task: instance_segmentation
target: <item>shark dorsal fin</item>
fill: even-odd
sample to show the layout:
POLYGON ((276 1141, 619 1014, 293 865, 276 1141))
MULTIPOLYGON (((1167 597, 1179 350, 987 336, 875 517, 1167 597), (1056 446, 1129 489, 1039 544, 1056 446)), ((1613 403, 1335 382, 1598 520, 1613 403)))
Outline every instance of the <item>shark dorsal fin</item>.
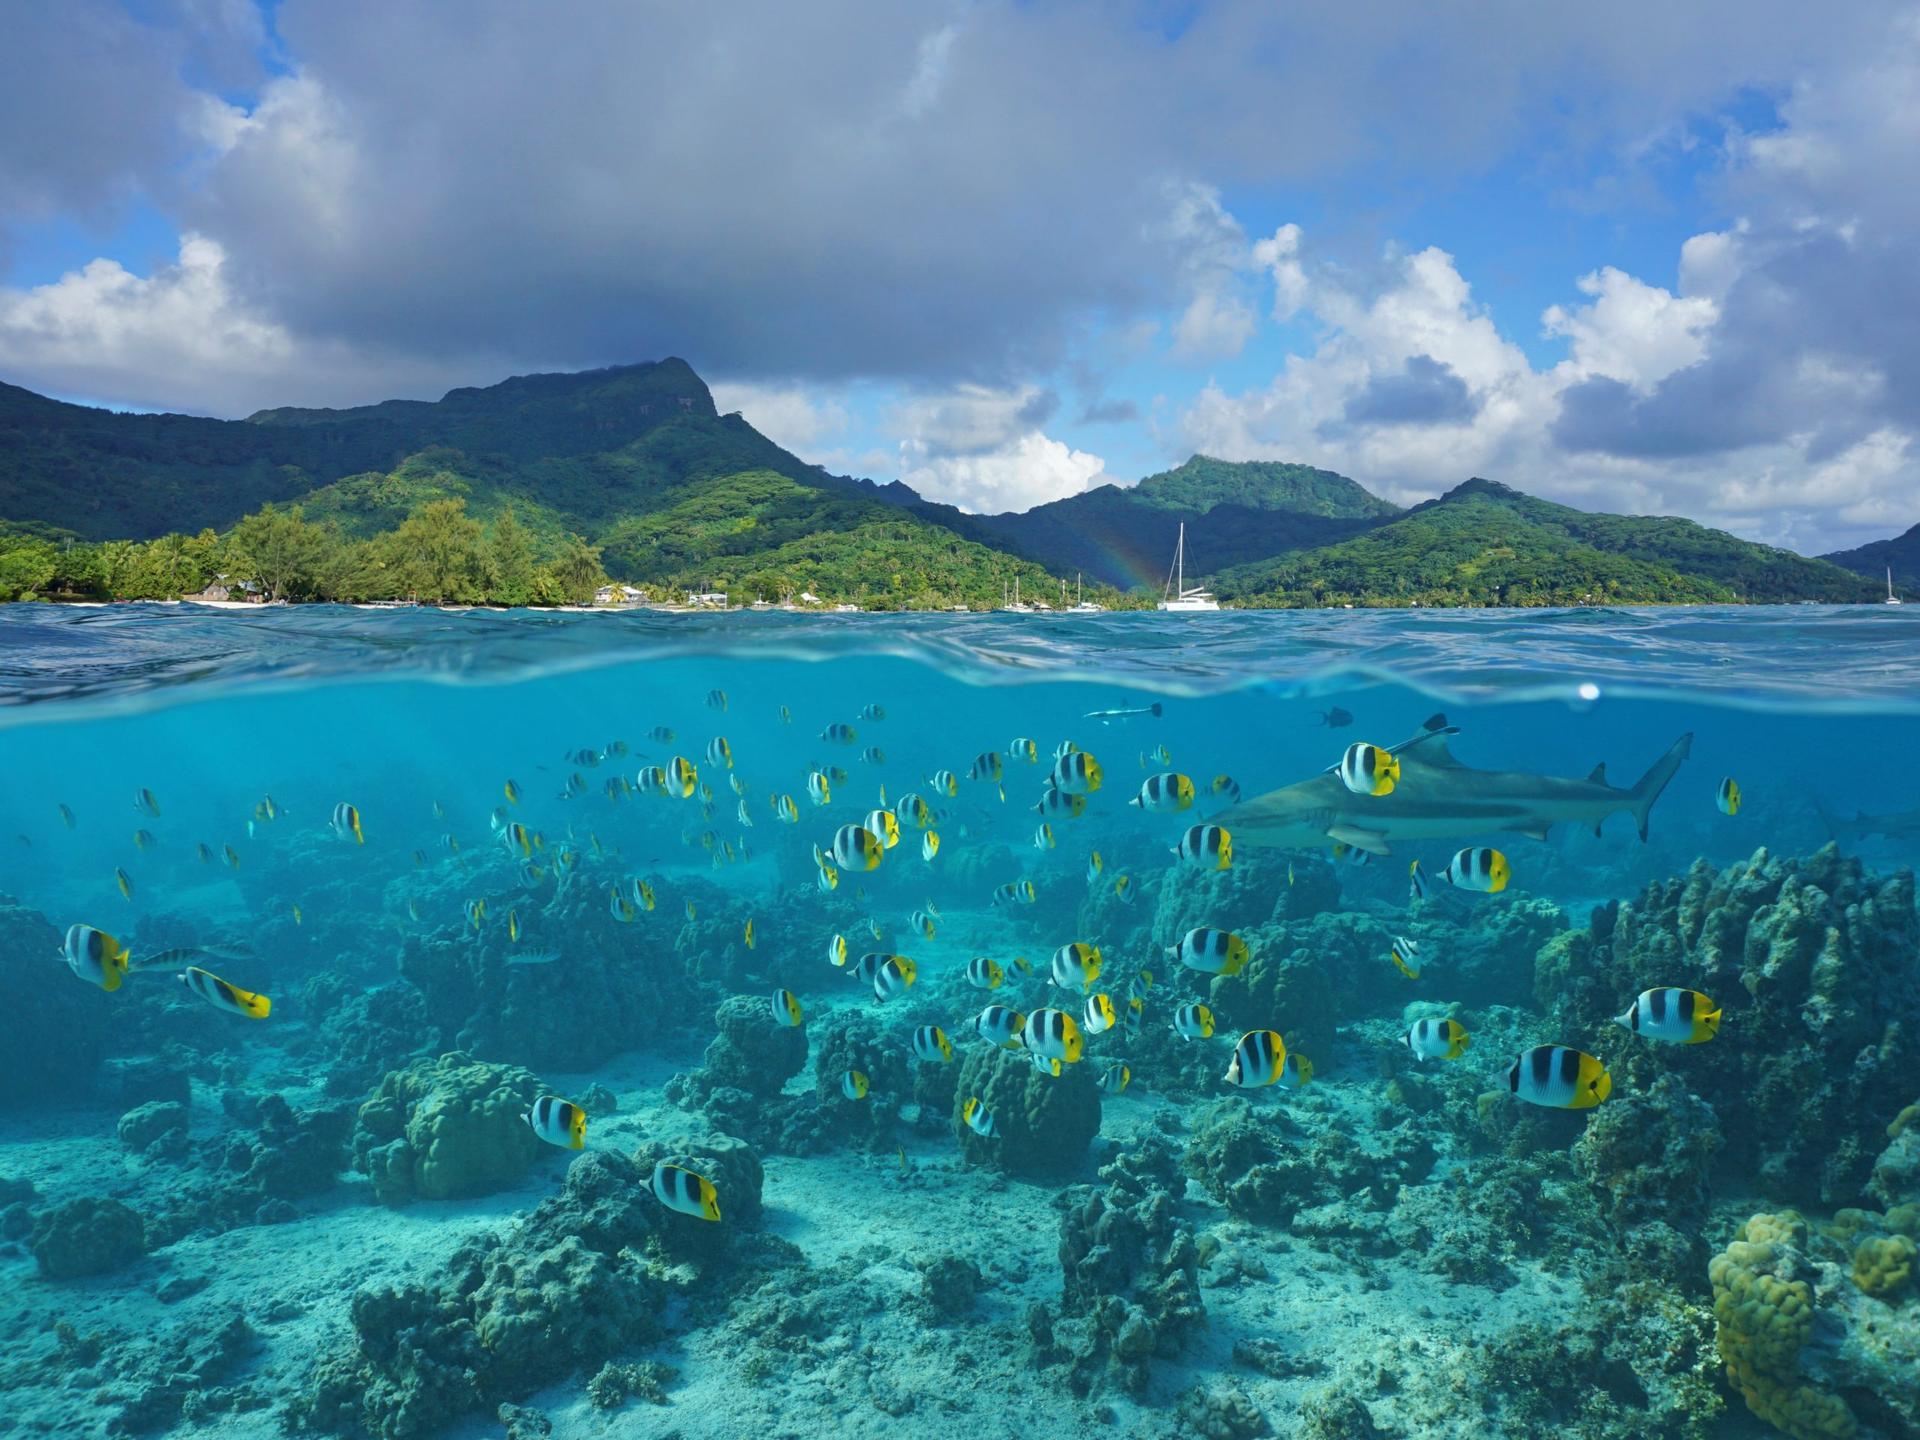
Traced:
POLYGON ((1447 742, 1449 736, 1459 733, 1458 728, 1448 724, 1444 713, 1436 713, 1425 722, 1420 733, 1392 748, 1391 753, 1400 755, 1417 749, 1419 759, 1425 764, 1438 768, 1465 768, 1451 755, 1447 742))
POLYGON ((1587 778, 1589 783, 1606 784, 1605 761, 1597 763, 1587 778))

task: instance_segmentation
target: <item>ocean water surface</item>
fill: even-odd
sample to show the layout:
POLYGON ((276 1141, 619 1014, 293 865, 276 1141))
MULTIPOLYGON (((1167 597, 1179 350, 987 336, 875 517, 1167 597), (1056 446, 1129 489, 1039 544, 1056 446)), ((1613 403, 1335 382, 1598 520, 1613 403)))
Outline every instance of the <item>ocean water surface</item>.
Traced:
POLYGON ((1911 871, 1920 848, 1920 612, 1892 608, 933 616, 607 615, 147 606, 0 610, 0 1267, 10 1429, 34 1435, 747 1435, 1920 1436, 1920 942, 1911 871))

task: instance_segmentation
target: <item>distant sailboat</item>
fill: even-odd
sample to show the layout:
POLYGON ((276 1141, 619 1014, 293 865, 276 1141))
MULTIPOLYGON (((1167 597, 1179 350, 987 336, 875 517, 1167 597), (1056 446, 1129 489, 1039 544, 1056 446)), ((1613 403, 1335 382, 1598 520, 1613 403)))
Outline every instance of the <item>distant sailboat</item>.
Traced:
POLYGON ((1078 614, 1104 613, 1105 607, 1095 602, 1085 601, 1082 594, 1081 576, 1076 573, 1075 604, 1068 608, 1067 613, 1078 614))
POLYGON ((1220 607, 1214 597, 1203 588, 1188 589, 1184 583, 1184 521, 1180 526, 1174 561, 1163 598, 1156 608, 1161 611, 1184 612, 1217 611, 1220 607))
POLYGON ((1033 613, 1033 607, 1028 604, 1022 603, 1019 596, 1019 580, 1017 576, 1013 583, 1011 601, 1007 599, 1005 587, 1003 583, 1003 604, 999 608, 1002 613, 1009 613, 1028 614, 1033 613))
POLYGON ((1899 605, 1903 603, 1900 597, 1896 595, 1893 586, 1890 567, 1889 566, 1886 573, 1887 583, 1887 595, 1884 603, 1890 605, 1899 605))

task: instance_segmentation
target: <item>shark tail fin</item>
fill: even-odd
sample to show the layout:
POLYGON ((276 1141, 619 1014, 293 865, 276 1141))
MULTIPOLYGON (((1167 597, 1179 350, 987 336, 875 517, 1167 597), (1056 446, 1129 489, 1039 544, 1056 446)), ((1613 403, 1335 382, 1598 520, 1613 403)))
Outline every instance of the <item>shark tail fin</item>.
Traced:
POLYGON ((1830 841, 1837 838, 1836 825, 1836 818, 1819 797, 1815 796, 1813 802, 1817 813, 1828 835, 1830 841))
POLYGON ((1690 752, 1693 735, 1688 732, 1675 741, 1660 759, 1656 761, 1632 788, 1629 794, 1628 806, 1635 819, 1640 839, 1646 841, 1648 833, 1648 818, 1650 810, 1690 752))

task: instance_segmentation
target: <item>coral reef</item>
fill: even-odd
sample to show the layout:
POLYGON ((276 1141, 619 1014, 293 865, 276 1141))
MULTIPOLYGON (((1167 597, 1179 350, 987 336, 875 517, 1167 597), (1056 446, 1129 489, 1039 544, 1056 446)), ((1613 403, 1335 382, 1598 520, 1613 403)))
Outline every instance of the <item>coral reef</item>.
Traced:
POLYGON ((1087 1150, 1100 1126, 1101 1096, 1089 1062, 1066 1066, 1058 1078, 1038 1070, 1026 1054, 976 1045, 959 1064, 951 1113, 962 1155, 971 1163, 989 1165, 1011 1174, 1045 1178, 1071 1174, 1083 1167, 1087 1150), (990 1138, 977 1134, 962 1120, 961 1107, 971 1097, 978 1097, 995 1119, 998 1134, 990 1138))
POLYGON ((608 1152, 591 1151, 574 1160, 560 1193, 542 1202, 524 1221, 506 1231, 486 1233, 458 1249, 442 1277, 430 1282, 365 1288, 352 1297, 352 1337, 320 1357, 308 1392, 295 1408, 295 1419, 312 1427, 391 1440, 424 1440, 463 1415, 511 1403, 571 1374, 594 1371, 609 1360, 658 1336, 667 1291, 640 1254, 666 1215, 649 1190, 650 1168, 608 1152))
POLYGON ((1177 1356, 1194 1330, 1205 1324, 1205 1309, 1198 1283, 1199 1256, 1192 1233, 1176 1219, 1176 1199, 1160 1182, 1175 1171, 1172 1153, 1163 1142, 1151 1141, 1144 1151, 1101 1168, 1105 1187, 1075 1186, 1063 1192, 1056 1203, 1061 1212, 1059 1259, 1064 1279, 1058 1312, 1044 1304, 1033 1307, 1027 1321, 1037 1363, 1065 1365, 1070 1389, 1083 1397, 1113 1385, 1135 1394, 1145 1389, 1152 1358, 1177 1356))
POLYGON ((330 1095, 363 1097, 386 1073, 437 1052, 438 1029, 429 1021, 425 996, 411 984, 400 982, 365 988, 344 975, 328 973, 310 979, 300 992, 301 1007, 315 1018, 308 1051, 324 1061, 325 1087, 330 1095))
POLYGON ((1650 1088, 1661 1073, 1675 1073, 1714 1110, 1726 1138, 1717 1158, 1769 1195, 1844 1205, 1859 1195, 1920 1061, 1920 969, 1911 960, 1920 941, 1911 871, 1874 877, 1830 845, 1810 857, 1781 860, 1760 849, 1749 860, 1718 871, 1702 860, 1682 878, 1653 885, 1612 919, 1602 910, 1588 929, 1556 936, 1539 952, 1535 989, 1562 1033, 1584 1035, 1614 1074, 1614 1095, 1650 1088), (1685 1047, 1647 1044, 1609 1023, 1642 989, 1675 984, 1700 989, 1722 1006, 1724 1018, 1716 1041, 1685 1047))
MULTIPOLYGON (((439 1027, 442 1043, 484 1059, 505 1061, 547 1070, 585 1071, 659 1034, 685 1009, 692 992, 677 956, 697 953, 684 935, 670 942, 673 921, 661 910, 625 926, 611 917, 605 900, 610 886, 621 878, 612 872, 589 877, 583 863, 545 903, 527 917, 528 930, 517 949, 500 925, 476 933, 455 929, 408 937, 399 956, 399 973, 423 995, 427 1012, 439 1027), (559 953, 550 964, 515 963, 549 944, 559 953)), ((720 910, 721 891, 700 906, 720 910)), ((741 922, 734 920, 730 934, 737 939, 741 922)))
POLYGON ((1911 1293, 1912 1236, 1883 1233, 1887 1216, 1847 1209, 1826 1226, 1811 1225, 1796 1212, 1760 1213, 1749 1218, 1709 1266, 1718 1343, 1729 1381, 1755 1415, 1796 1440, 1850 1437, 1866 1428, 1901 1437, 1920 1433, 1920 1302, 1911 1293))
MULTIPOLYGON (((787 1083, 805 1067, 809 1042, 805 1029, 776 1024, 765 997, 736 994, 723 1001, 713 1016, 717 1033, 707 1047, 701 1067, 673 1078, 666 1093, 674 1102, 702 1114, 710 1124, 724 1131, 741 1134, 764 1146, 775 1146, 800 1114, 821 1108, 780 1094, 787 1083)), ((799 1139, 795 1148, 818 1148, 799 1139)))
POLYGON ((150 1159, 179 1156, 187 1150, 188 1106, 176 1101, 151 1101, 125 1113, 116 1125, 116 1137, 132 1150, 150 1159))
POLYGON ((1591 1116, 1571 1151, 1577 1172, 1608 1195, 1608 1219, 1620 1227, 1650 1218, 1678 1225, 1696 1225, 1706 1214, 1709 1164, 1722 1143, 1715 1113, 1675 1075, 1662 1075, 1648 1091, 1618 1096, 1591 1116))
POLYGON ((42 1274, 52 1279, 71 1279, 103 1274, 120 1269, 141 1258, 146 1250, 145 1226, 139 1214, 119 1200, 80 1197, 36 1214, 29 1245, 42 1274))
POLYGON ((1261 1224, 1288 1226, 1299 1210, 1360 1198, 1363 1210, 1390 1207, 1404 1187, 1421 1182, 1433 1168, 1436 1153, 1431 1142, 1412 1127, 1381 1130, 1362 1138, 1333 1125, 1308 1132, 1281 1110, 1256 1106, 1244 1097, 1230 1096, 1195 1111, 1181 1163, 1185 1173, 1235 1216, 1261 1224))
POLYGON ((386 1205, 404 1205, 415 1199, 439 1200, 486 1194, 514 1183, 532 1164, 541 1144, 523 1118, 542 1089, 536 1077, 521 1068, 481 1062, 455 1051, 434 1060, 423 1060, 385 1076, 374 1095, 360 1108, 352 1143, 355 1164, 372 1178, 376 1195, 386 1205))
POLYGON ((1889 1208, 1908 1202, 1920 1203, 1920 1101, 1900 1111, 1886 1129, 1888 1143, 1875 1160, 1866 1188, 1867 1193, 1889 1208))

